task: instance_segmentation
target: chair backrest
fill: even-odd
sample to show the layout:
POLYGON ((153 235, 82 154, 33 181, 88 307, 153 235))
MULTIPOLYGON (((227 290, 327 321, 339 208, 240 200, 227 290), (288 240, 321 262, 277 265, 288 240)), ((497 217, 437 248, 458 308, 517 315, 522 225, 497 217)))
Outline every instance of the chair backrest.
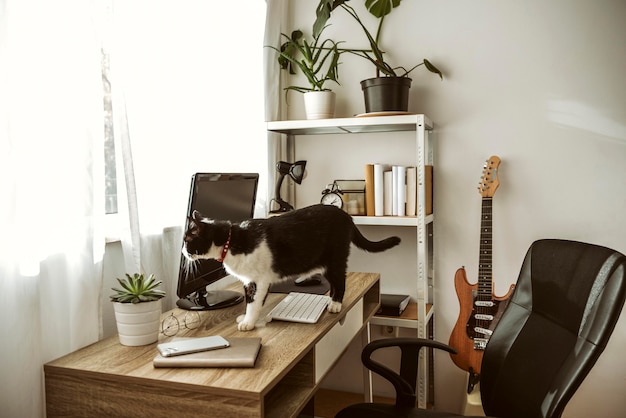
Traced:
POLYGON ((525 257, 514 293, 489 341, 483 358, 481 378, 481 395, 484 409, 487 415, 510 418, 559 417, 567 404, 604 349, 619 317, 626 297, 626 256, 608 248, 579 242, 562 240, 539 240, 532 244, 525 257))

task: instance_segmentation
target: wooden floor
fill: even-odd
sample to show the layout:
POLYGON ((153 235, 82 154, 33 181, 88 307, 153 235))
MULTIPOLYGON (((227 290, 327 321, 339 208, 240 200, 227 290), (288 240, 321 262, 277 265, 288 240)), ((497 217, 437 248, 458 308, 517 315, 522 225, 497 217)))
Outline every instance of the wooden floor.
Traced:
MULTIPOLYGON (((333 418, 337 412, 347 406, 358 403, 364 402, 364 395, 355 393, 343 392, 324 389, 320 389, 315 396, 315 418, 333 418)), ((394 399, 378 397, 374 397, 374 402, 387 403, 394 403, 394 399)))

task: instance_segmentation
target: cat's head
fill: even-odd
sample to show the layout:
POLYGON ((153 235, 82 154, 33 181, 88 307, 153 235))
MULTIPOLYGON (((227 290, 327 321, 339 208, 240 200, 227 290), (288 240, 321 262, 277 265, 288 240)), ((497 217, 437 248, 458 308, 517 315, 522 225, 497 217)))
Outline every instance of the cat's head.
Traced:
POLYGON ((182 253, 190 260, 218 258, 221 253, 221 248, 226 242, 228 238, 228 232, 230 228, 230 222, 226 221, 218 221, 206 218, 198 211, 194 210, 188 220, 188 227, 184 236, 182 253))

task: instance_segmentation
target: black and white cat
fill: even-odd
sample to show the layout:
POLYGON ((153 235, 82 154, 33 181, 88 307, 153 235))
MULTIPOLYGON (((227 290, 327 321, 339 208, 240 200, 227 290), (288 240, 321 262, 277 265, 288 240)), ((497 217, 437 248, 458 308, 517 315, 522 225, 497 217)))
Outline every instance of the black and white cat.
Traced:
POLYGON ((252 219, 236 223, 205 218, 195 210, 189 220, 189 225, 184 237, 183 253, 189 260, 216 259, 222 262, 227 272, 238 278, 244 284, 246 304, 246 314, 237 326, 240 331, 253 330, 260 315, 270 284, 322 272, 329 282, 331 299, 327 309, 331 313, 340 312, 345 291, 345 281, 350 244, 369 252, 381 252, 400 244, 400 238, 395 236, 376 242, 366 239, 354 224, 351 216, 337 207, 319 204, 265 219, 252 219))

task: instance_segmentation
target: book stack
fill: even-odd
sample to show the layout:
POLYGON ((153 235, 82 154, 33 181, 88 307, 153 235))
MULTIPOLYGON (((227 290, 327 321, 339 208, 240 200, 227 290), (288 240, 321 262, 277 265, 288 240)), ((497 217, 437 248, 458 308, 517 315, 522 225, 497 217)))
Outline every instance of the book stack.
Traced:
POLYGON ((410 301, 410 295, 392 294, 380 294, 381 305, 377 313, 378 315, 393 316, 399 316, 403 313, 407 306, 410 301))
MULTIPOLYGON (((418 191, 417 168, 413 166, 406 166, 375 163, 365 165, 365 184, 366 212, 368 216, 417 216, 418 191)), ((433 166, 425 166, 425 182, 426 198, 425 205, 426 215, 432 214, 432 182, 433 166)))

